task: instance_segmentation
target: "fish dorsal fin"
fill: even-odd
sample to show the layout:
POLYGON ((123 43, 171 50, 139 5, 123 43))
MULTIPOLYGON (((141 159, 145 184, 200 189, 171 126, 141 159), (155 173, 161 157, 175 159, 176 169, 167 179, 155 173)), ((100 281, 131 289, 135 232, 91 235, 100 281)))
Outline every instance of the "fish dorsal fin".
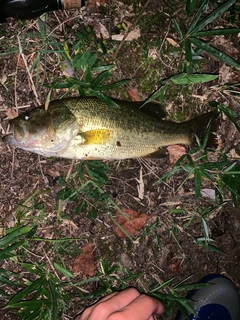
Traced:
POLYGON ((109 129, 92 129, 94 130, 90 130, 79 134, 85 139, 83 140, 85 140, 83 144, 87 145, 91 145, 95 144, 99 145, 107 143, 108 141, 112 139, 113 135, 113 131, 109 129))
POLYGON ((164 109, 161 104, 153 102, 149 102, 145 104, 144 105, 144 101, 123 101, 116 99, 112 99, 113 101, 121 107, 122 106, 126 107, 127 106, 150 116, 160 120, 166 117, 166 113, 164 109))
MULTIPOLYGON (((151 102, 147 103, 141 107, 139 103, 140 108, 140 112, 141 111, 146 114, 150 116, 160 120, 166 117, 166 113, 161 105, 156 103, 151 102)), ((143 104, 142 102, 141 105, 143 104)))
POLYGON ((154 152, 144 156, 141 158, 152 159, 157 159, 166 158, 167 156, 167 152, 166 150, 161 148, 162 149, 159 149, 154 152))

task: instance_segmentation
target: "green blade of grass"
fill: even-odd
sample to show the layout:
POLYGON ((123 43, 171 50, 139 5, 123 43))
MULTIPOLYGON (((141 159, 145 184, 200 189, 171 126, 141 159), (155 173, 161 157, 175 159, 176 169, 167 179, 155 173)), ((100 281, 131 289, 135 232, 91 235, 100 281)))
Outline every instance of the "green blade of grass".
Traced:
POLYGON ((141 107, 142 107, 146 104, 151 102, 151 101, 155 100, 160 97, 161 99, 162 100, 163 100, 164 94, 170 82, 170 81, 168 78, 161 87, 157 89, 154 93, 149 96, 147 100, 143 103, 141 107))
POLYGON ((129 83, 130 80, 128 79, 123 79, 125 80, 121 80, 117 82, 107 85, 95 87, 94 89, 98 91, 102 91, 115 89, 120 87, 121 86, 125 85, 125 84, 129 83))
POLYGON ((59 264, 55 262, 54 263, 54 267, 59 271, 69 280, 69 279, 74 277, 74 275, 68 270, 59 264))
POLYGON ((182 73, 171 77, 170 80, 174 83, 179 85, 183 85, 195 83, 202 83, 211 81, 215 80, 218 76, 219 75, 205 74, 194 74, 182 73))
POLYGON ((13 241, 17 239, 16 238, 22 235, 27 234, 30 230, 31 228, 28 226, 24 226, 22 227, 12 228, 14 229, 13 231, 9 233, 5 236, 0 239, 0 247, 3 247, 9 244, 13 241))
POLYGON ((188 284, 174 287, 174 290, 178 292, 187 291, 196 290, 202 288, 209 287, 215 285, 212 283, 197 283, 195 284, 188 284))
POLYGON ((187 62, 191 63, 193 59, 192 58, 192 54, 191 43, 187 38, 184 44, 185 46, 186 58, 187 62))
POLYGON ((36 274, 38 276, 42 276, 42 274, 43 272, 37 268, 36 264, 26 263, 23 262, 19 264, 24 267, 26 269, 31 273, 36 274))
POLYGON ((27 242, 24 240, 22 240, 15 243, 14 244, 9 246, 5 249, 0 251, 0 260, 9 258, 16 255, 16 253, 12 252, 16 249, 21 246, 25 243, 27 242))
POLYGON ((183 39, 183 35, 180 28, 178 23, 177 23, 176 19, 173 19, 173 23, 174 27, 179 35, 180 39, 183 39))
POLYGON ((218 8, 213 11, 207 16, 200 21, 198 25, 195 24, 195 28, 191 28, 191 32, 188 31, 188 35, 191 35, 199 31, 215 20, 222 14, 231 6, 237 1, 235 0, 228 0, 228 1, 219 6, 218 8))
POLYGON ((228 35, 236 34, 240 33, 240 29, 238 28, 230 28, 228 29, 216 29, 212 30, 200 31, 191 35, 192 36, 194 37, 209 36, 228 35))
POLYGON ((50 279, 49 284, 51 295, 51 307, 52 315, 51 319, 56 320, 60 319, 59 318, 58 307, 57 299, 57 295, 55 283, 53 283, 50 279))
POLYGON ((195 168, 194 173, 194 188, 197 199, 198 198, 200 197, 200 193, 201 181, 201 173, 199 169, 197 168, 195 168))
MULTIPOLYGON (((14 308, 21 309, 26 307, 30 307, 32 311, 32 308, 37 309, 43 307, 43 306, 46 307, 45 304, 50 305, 51 303, 52 302, 47 299, 37 300, 21 301, 9 304, 8 304, 3 308, 5 309, 9 309, 11 308, 16 309, 14 308)), ((38 311, 39 313, 39 310, 38 311)))
POLYGON ((198 1, 199 0, 187 0, 186 3, 186 11, 187 15, 190 15, 194 10, 198 1))
POLYGON ((115 67, 115 65, 113 64, 111 65, 103 66, 99 66, 92 68, 91 69, 92 72, 100 72, 109 71, 115 67))
POLYGON ((96 87, 101 83, 108 79, 110 75, 109 71, 105 71, 100 74, 92 81, 91 88, 95 88, 96 87))
POLYGON ((22 300, 26 298, 29 294, 31 294, 36 291, 39 290, 41 291, 41 287, 44 287, 46 281, 44 277, 41 277, 35 281, 30 285, 19 292, 11 299, 5 307, 6 308, 10 308, 17 303, 18 303, 22 300))
POLYGON ((172 170, 163 176, 156 182, 155 181, 154 185, 157 185, 167 180, 181 169, 180 167, 174 167, 172 170))
POLYGON ((193 37, 189 38, 189 40, 198 47, 211 54, 227 64, 237 68, 240 68, 240 64, 235 60, 226 54, 219 50, 213 47, 207 43, 203 41, 193 37))
POLYGON ((93 89, 88 89, 88 95, 95 96, 102 100, 103 101, 110 106, 114 107, 115 108, 119 108, 119 105, 116 103, 111 99, 103 93, 99 91, 91 90, 93 89))
POLYGON ((208 1, 209 0, 206 0, 202 1, 201 5, 198 11, 194 17, 191 23, 187 32, 186 36, 191 35, 192 31, 195 27, 199 20, 201 16, 205 11, 208 1))
POLYGON ((212 101, 208 104, 212 107, 217 108, 228 117, 235 126, 238 131, 240 132, 240 127, 237 122, 238 119, 239 121, 239 114, 238 114, 228 106, 221 105, 214 101, 212 101))

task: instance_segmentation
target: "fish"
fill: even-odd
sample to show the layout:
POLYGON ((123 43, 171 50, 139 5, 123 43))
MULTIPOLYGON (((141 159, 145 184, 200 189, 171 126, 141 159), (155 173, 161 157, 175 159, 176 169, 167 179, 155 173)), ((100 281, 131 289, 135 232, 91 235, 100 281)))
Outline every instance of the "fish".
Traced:
MULTIPOLYGON (((143 102, 131 102, 112 99, 120 108, 114 108, 107 103, 96 97, 71 97, 51 101, 46 111, 44 105, 19 115, 10 121, 10 133, 3 137, 3 142, 9 145, 47 157, 57 157, 84 160, 119 160, 131 158, 161 158, 166 156, 166 151, 164 147, 175 144, 193 145, 197 136, 200 140, 204 139, 209 123, 212 123, 210 131, 214 132, 216 128, 215 114, 211 111, 185 122, 180 123, 164 120, 164 113, 160 111, 159 104, 149 103, 142 108, 143 102)), ((210 132, 210 145, 215 143, 210 132)))

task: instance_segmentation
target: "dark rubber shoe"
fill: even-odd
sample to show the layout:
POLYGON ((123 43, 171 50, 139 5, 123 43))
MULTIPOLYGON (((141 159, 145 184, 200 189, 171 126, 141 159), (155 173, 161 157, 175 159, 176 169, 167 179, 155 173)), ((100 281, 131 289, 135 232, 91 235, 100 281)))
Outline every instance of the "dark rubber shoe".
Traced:
MULTIPOLYGON (((193 308, 198 316, 192 315, 194 314, 189 314, 189 320, 239 320, 240 310, 240 301, 238 291, 236 287, 233 282, 229 279, 221 275, 215 274, 211 274, 200 280, 200 283, 212 283, 215 285, 202 288, 195 290, 189 292, 186 298, 193 300, 190 303, 193 308)), ((178 312, 176 320, 185 320, 186 318, 178 312)))

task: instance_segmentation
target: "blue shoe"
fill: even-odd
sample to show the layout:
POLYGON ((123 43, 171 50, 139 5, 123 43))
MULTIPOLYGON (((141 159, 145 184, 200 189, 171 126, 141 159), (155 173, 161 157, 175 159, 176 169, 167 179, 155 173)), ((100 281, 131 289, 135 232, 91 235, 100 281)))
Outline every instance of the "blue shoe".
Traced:
MULTIPOLYGON (((240 310, 240 301, 238 291, 236 287, 233 282, 229 279, 221 275, 215 274, 211 274, 200 280, 200 283, 212 283, 216 285, 193 290, 189 292, 186 298, 191 299, 190 305, 192 306, 198 316, 192 315, 194 314, 189 314, 189 320, 239 320, 240 310)), ((186 320, 186 318, 178 312, 176 320, 186 320)))

